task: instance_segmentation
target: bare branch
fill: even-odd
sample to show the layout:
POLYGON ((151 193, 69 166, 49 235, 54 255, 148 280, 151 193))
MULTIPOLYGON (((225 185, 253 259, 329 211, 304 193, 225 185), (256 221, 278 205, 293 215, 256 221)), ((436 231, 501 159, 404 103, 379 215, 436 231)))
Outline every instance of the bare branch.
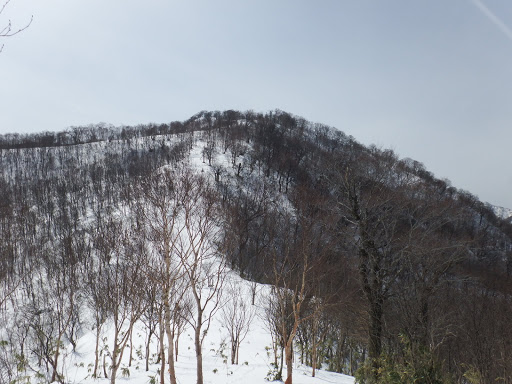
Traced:
MULTIPOLYGON (((22 27, 18 29, 13 30, 13 25, 11 20, 9 19, 7 23, 4 27, 0 27, 0 38, 11 37, 16 35, 22 32, 28 28, 29 28, 33 21, 33 14, 30 18, 29 22, 27 23, 22 27)), ((0 11, 0 17, 4 11, 11 0, 8 0, 1 6, 0 11)), ((1 44, 0 47, 0 54, 3 50, 5 44, 1 44)))

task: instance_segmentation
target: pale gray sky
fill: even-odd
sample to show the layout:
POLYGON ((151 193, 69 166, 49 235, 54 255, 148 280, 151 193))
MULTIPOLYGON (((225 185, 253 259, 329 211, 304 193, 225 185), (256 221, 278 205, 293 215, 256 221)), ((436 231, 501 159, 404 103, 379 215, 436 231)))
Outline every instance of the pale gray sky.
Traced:
POLYGON ((438 177, 450 179, 455 187, 468 190, 486 202, 512 208, 512 2, 501 0, 214 0, 138 0, 12 0, 0 17, 0 28, 10 19, 20 27, 34 15, 33 24, 23 33, 3 41, 5 47, 0 56, 0 133, 61 130, 74 125, 104 122, 116 125, 183 120, 201 110, 248 109, 263 112, 277 108, 341 129, 363 143, 394 149, 401 157, 410 157, 421 162, 438 177))

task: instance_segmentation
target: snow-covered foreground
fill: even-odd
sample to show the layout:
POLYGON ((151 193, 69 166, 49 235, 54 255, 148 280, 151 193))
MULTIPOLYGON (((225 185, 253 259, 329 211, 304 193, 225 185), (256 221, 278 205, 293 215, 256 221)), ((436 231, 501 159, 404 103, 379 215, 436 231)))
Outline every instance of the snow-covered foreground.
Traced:
MULTIPOLYGON (((217 311, 203 345, 203 362, 204 382, 212 384, 229 383, 260 384, 268 382, 267 377, 272 368, 270 364, 273 358, 270 348, 271 344, 271 337, 264 324, 262 304, 269 290, 263 286, 259 286, 256 310, 256 315, 252 321, 249 333, 241 345, 239 357, 239 365, 230 365, 230 342, 227 330, 221 322, 221 317, 217 311)), ((159 364, 156 364, 157 338, 153 337, 151 350, 155 353, 148 371, 145 370, 145 361, 136 350, 144 351, 145 330, 138 323, 133 335, 133 359, 131 367, 128 366, 129 348, 125 350, 123 361, 117 380, 120 383, 127 382, 139 384, 159 382, 159 364)), ((66 381, 73 383, 107 383, 110 379, 102 378, 95 379, 91 377, 92 367, 94 363, 94 350, 95 340, 94 333, 91 329, 79 339, 76 350, 73 354, 69 349, 64 363, 66 367, 65 372, 66 381)), ((196 362, 192 329, 188 328, 180 337, 179 354, 176 366, 177 383, 190 384, 196 383, 196 362)), ((299 364, 296 358, 294 377, 294 383, 301 384, 328 383, 354 384, 354 377, 318 370, 315 377, 311 377, 311 368, 299 364)), ((230 282, 240 288, 240 292, 248 292, 248 283, 231 272, 229 278, 230 282)), ((110 329, 106 329, 104 335, 107 339, 111 338, 110 329)), ((166 383, 170 379, 166 371, 166 383)), ((247 296, 247 304, 250 305, 250 298, 247 296)), ((282 374, 286 376, 286 368, 282 374)), ((110 361, 107 356, 106 362, 110 361)))

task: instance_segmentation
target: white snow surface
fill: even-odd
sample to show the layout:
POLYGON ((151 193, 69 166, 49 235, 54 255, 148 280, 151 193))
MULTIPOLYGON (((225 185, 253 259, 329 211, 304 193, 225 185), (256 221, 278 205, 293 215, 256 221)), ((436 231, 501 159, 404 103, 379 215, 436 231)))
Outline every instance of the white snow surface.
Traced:
MULTIPOLYGON (((271 338, 263 320, 263 307, 270 290, 267 286, 259 285, 255 308, 257 313, 251 325, 250 330, 240 349, 239 365, 230 364, 230 348, 228 331, 221 322, 220 311, 214 318, 203 345, 203 368, 205 384, 237 383, 252 384, 260 384, 267 383, 266 377, 271 369, 272 354, 268 349, 271 345, 271 338)), ((90 330, 79 339, 75 353, 68 348, 64 361, 66 382, 89 384, 108 383, 111 379, 103 378, 95 379, 91 377, 95 342, 94 331, 90 330)), ((136 384, 148 384, 153 376, 159 382, 158 370, 161 364, 155 364, 157 348, 157 338, 153 337, 151 350, 155 354, 148 372, 145 371, 145 360, 137 356, 136 350, 144 350, 145 330, 141 323, 137 323, 134 333, 132 366, 128 368, 129 348, 124 352, 122 368, 129 369, 129 377, 123 377, 121 368, 116 381, 120 383, 128 382, 136 384)), ((179 353, 176 368, 177 382, 183 384, 196 383, 196 361, 192 329, 188 328, 180 338, 179 353)), ((327 383, 354 384, 354 377, 320 370, 316 370, 316 377, 312 377, 312 368, 301 365, 297 356, 294 365, 294 384, 314 384, 327 383)), ((249 283, 230 271, 227 284, 234 284, 239 288, 239 292, 245 296, 247 304, 252 304, 249 292, 249 283)), ((110 343, 112 328, 107 326, 104 335, 110 343)), ((166 371, 166 383, 170 379, 166 371)), ((286 376, 286 367, 282 374, 286 376)))
POLYGON ((502 207, 494 206, 493 208, 496 215, 501 218, 506 219, 512 218, 512 209, 502 207))

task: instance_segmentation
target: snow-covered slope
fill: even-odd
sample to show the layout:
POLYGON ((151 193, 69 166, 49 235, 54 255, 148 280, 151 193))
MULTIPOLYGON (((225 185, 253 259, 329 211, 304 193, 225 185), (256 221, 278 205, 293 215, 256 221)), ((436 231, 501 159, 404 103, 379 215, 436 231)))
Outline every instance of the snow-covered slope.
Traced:
MULTIPOLYGON (((265 326, 263 306, 270 292, 269 286, 258 285, 255 308, 256 314, 251 324, 249 333, 241 345, 238 365, 230 364, 229 334, 221 320, 220 311, 215 316, 204 343, 203 354, 204 382, 211 384, 229 383, 262 384, 268 382, 268 374, 272 369, 271 362, 273 358, 269 349, 271 345, 271 336, 265 326)), ((119 383, 128 382, 136 384, 159 383, 159 364, 156 364, 157 338, 153 338, 151 349, 155 354, 148 371, 145 371, 145 361, 139 352, 144 349, 145 328, 139 322, 135 329, 133 343, 133 361, 129 367, 129 350, 126 350, 118 379, 119 383)), ((107 383, 110 379, 103 378, 95 379, 91 377, 94 354, 95 336, 92 330, 85 333, 78 341, 76 352, 72 352, 70 345, 64 358, 66 382, 75 383, 107 383)), ((180 338, 179 353, 176 368, 177 383, 196 383, 196 363, 192 329, 187 329, 180 338)), ((349 376, 320 370, 316 371, 316 377, 312 377, 311 368, 299 364, 297 357, 295 364, 294 382, 298 384, 332 383, 353 384, 355 379, 349 376)), ((249 282, 242 279, 234 273, 229 273, 226 284, 234 285, 245 296, 247 305, 251 303, 249 282)), ((112 329, 108 326, 103 335, 105 342, 112 338, 112 329)), ((166 383, 169 378, 166 373, 166 383)))

